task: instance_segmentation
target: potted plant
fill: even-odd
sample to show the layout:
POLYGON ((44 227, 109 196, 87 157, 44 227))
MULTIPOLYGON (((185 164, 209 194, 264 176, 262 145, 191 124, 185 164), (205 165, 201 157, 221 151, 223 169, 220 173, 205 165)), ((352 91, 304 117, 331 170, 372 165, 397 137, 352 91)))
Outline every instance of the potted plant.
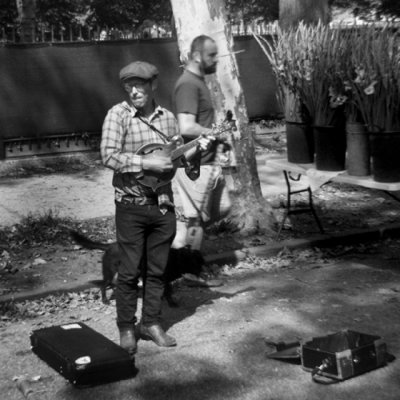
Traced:
POLYGON ((353 92, 352 80, 354 67, 352 58, 352 54, 355 47, 359 45, 359 32, 356 26, 340 30, 340 57, 339 62, 334 64, 338 67, 337 74, 338 78, 336 87, 332 87, 332 97, 339 99, 344 100, 343 107, 345 119, 346 145, 346 168, 349 175, 358 176, 366 176, 370 174, 370 154, 369 135, 364 121, 353 92))
POLYGON ((300 24, 298 28, 298 41, 302 55, 301 60, 302 66, 297 81, 297 88, 301 100, 307 109, 313 124, 314 136, 316 169, 330 171, 339 171, 345 169, 345 158, 346 142, 344 126, 343 107, 346 98, 338 93, 336 87, 341 83, 337 72, 342 50, 340 46, 340 32, 320 23, 315 26, 307 26, 300 24))
POLYGON ((374 180, 381 182, 393 182, 400 181, 400 159, 397 154, 400 144, 400 70, 399 62, 400 58, 398 35, 389 24, 382 28, 371 24, 369 27, 360 31, 358 45, 354 47, 352 54, 353 77, 351 81, 355 101, 367 126, 371 139, 371 169, 374 180))
POLYGON ((277 95, 278 101, 284 114, 286 130, 287 148, 287 157, 289 162, 300 163, 312 163, 314 159, 314 148, 313 135, 308 115, 299 95, 297 81, 300 74, 297 70, 301 64, 299 58, 300 54, 296 42, 296 31, 292 30, 284 31, 278 28, 275 36, 270 41, 261 36, 253 34, 256 40, 269 60, 273 72, 276 78, 277 86, 277 95))

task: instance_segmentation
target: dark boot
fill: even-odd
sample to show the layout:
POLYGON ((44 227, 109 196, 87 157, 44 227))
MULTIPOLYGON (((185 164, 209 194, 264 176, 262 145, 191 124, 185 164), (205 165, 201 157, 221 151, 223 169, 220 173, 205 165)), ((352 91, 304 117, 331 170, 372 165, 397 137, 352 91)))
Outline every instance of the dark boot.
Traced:
POLYGON ((177 345, 176 339, 171 336, 166 334, 165 332, 159 324, 155 324, 150 326, 142 325, 140 327, 140 337, 145 340, 151 340, 159 346, 164 347, 172 347, 177 345))
POLYGON ((135 333, 133 328, 124 328, 120 329, 120 346, 125 349, 129 353, 131 357, 134 357, 137 351, 137 344, 135 336, 135 333))

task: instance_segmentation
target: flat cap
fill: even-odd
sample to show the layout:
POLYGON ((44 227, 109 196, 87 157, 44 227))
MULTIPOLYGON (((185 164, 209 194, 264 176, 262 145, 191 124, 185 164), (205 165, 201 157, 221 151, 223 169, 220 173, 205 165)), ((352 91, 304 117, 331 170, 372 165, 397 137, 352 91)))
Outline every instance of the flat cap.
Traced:
POLYGON ((119 74, 120 80, 123 81, 130 78, 140 78, 146 80, 151 80, 159 74, 158 69, 153 65, 149 63, 141 61, 133 62, 122 68, 119 74))

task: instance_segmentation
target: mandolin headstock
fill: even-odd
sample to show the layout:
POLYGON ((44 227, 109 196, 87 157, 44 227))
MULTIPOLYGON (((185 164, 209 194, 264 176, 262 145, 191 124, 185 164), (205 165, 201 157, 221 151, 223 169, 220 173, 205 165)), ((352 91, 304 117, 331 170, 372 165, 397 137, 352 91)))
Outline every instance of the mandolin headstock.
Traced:
POLYGON ((236 120, 233 119, 233 114, 231 110, 226 111, 226 115, 225 119, 220 123, 218 124, 213 124, 213 134, 219 137, 223 134, 228 132, 229 133, 237 130, 236 124, 236 120))

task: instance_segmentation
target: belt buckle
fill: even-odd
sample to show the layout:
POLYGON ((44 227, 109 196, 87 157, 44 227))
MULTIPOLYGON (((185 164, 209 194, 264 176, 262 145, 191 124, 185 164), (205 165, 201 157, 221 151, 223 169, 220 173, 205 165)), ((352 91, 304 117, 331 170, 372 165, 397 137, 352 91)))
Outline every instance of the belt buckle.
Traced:
POLYGON ((147 198, 145 197, 137 197, 132 200, 134 200, 134 204, 136 205, 140 205, 142 206, 147 204, 147 198))
POLYGON ((131 204, 135 204, 134 203, 135 198, 133 197, 126 196, 122 196, 120 201, 122 205, 123 204, 127 205, 131 204))

